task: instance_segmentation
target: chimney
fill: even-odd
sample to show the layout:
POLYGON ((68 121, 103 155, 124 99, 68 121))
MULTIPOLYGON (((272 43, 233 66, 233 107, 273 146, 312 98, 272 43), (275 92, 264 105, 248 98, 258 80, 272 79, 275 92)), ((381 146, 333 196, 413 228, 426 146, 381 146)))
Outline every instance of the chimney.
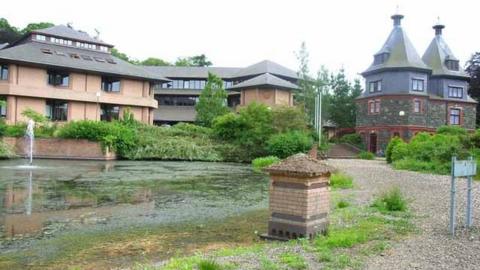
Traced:
POLYGON ((392 19, 394 23, 394 27, 400 27, 401 23, 401 20, 405 17, 402 15, 397 13, 397 14, 391 16, 391 20, 392 19))
POLYGON ((438 17, 437 23, 431 28, 435 29, 435 34, 436 36, 440 36, 442 35, 442 31, 445 27, 445 25, 444 25, 440 22, 440 18, 438 17))

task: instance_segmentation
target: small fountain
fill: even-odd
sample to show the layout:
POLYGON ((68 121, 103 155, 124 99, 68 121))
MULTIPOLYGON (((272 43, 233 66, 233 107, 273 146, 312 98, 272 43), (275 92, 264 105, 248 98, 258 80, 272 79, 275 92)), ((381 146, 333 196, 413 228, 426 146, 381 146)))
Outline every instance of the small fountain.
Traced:
POLYGON ((30 167, 31 166, 33 162, 33 155, 34 137, 34 131, 35 123, 31 118, 28 122, 26 131, 25 135, 28 140, 27 159, 28 157, 29 163, 30 167))

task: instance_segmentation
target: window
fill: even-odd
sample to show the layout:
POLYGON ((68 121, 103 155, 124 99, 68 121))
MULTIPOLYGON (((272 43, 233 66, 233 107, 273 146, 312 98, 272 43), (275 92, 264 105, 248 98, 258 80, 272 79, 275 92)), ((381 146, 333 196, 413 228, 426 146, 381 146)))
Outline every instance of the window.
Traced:
POLYGON ((65 72, 53 71, 48 71, 48 84, 52 85, 57 86, 67 87, 69 84, 69 74, 65 72))
POLYGON ((116 78, 108 77, 102 77, 102 90, 106 92, 120 92, 120 80, 116 78))
POLYGON ((382 54, 378 54, 374 56, 374 65, 377 65, 382 64, 386 61, 388 57, 388 53, 380 53, 382 54))
POLYGON ((46 36, 37 34, 36 33, 35 38, 36 40, 41 41, 46 41, 46 36))
POLYGON ((190 81, 186 80, 185 82, 184 80, 184 88, 186 89, 190 88, 190 81))
POLYGON ((162 95, 164 96, 159 96, 155 97, 157 100, 159 105, 174 106, 195 106, 198 101, 198 96, 190 96, 170 95, 162 95))
POLYGON ((448 97, 451 98, 463 98, 463 87, 453 86, 449 86, 448 89, 448 97))
POLYGON ((415 91, 424 91, 424 80, 422 79, 412 79, 412 90, 415 91))
POLYGON ((72 53, 71 52, 70 57, 76 59, 80 59, 80 56, 78 54, 72 53))
POLYGON ((7 113, 6 101, 6 97, 4 97, 0 96, 0 101, 3 101, 1 102, 0 103, 0 118, 2 118, 6 117, 7 113), (4 103, 6 104, 1 104, 4 103))
POLYGON ((457 108, 453 108, 451 109, 450 110, 450 125, 460 125, 460 121, 461 109, 457 108))
POLYGON ((414 100, 414 112, 416 113, 420 113, 422 108, 422 101, 420 100, 414 100))
POLYGON ((7 65, 0 65, 0 80, 8 80, 9 74, 9 66, 7 65))
POLYGON ((457 71, 459 70, 459 61, 457 60, 446 60, 445 62, 446 68, 450 70, 457 71))
POLYGON ((372 100, 368 102, 369 110, 369 114, 375 114, 380 113, 380 100, 378 99, 376 100, 372 100))
POLYGON ((68 104, 66 101, 58 100, 47 100, 46 103, 46 117, 52 121, 67 121, 68 111, 68 104))
POLYGON ((108 48, 105 46, 99 46, 100 50, 100 51, 104 52, 108 52, 108 48))
POLYGON ((369 83, 369 92, 372 93, 377 92, 381 92, 382 90, 382 81, 380 80, 378 81, 373 81, 369 83))
MULTIPOLYGON (((173 82, 165 82, 167 83, 162 83, 161 88, 165 89, 172 88, 172 86, 173 82)), ((154 89, 157 90, 159 89, 154 89)))
POLYGON ((105 104, 101 104, 100 109, 101 109, 101 113, 100 120, 103 121, 107 121, 109 122, 113 120, 117 120, 119 119, 120 107, 117 105, 105 104))

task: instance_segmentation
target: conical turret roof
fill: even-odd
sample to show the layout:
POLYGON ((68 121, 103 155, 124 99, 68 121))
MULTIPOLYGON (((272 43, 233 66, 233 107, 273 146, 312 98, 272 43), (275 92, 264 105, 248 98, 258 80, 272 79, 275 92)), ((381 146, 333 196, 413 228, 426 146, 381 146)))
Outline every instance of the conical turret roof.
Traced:
POLYGON ((448 76, 463 77, 468 78, 469 76, 460 67, 456 70, 448 69, 446 63, 447 60, 458 61, 445 41, 442 36, 442 30, 445 25, 437 24, 432 27, 435 29, 435 36, 428 47, 422 58, 425 63, 432 69, 432 75, 437 76, 441 76, 443 75, 448 76))
POLYGON ((404 15, 392 15, 394 22, 394 27, 383 46, 375 55, 376 58, 378 56, 383 57, 383 61, 374 61, 372 64, 363 74, 364 75, 384 69, 395 68, 406 68, 419 69, 429 71, 429 67, 424 63, 406 34, 405 30, 401 26, 400 22, 404 15))

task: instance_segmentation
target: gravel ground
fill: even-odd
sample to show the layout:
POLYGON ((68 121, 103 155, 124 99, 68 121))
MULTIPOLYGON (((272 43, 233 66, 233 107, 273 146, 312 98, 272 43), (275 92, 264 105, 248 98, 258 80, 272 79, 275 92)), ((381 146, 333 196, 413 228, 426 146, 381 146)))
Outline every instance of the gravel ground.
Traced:
POLYGON ((329 160, 329 163, 344 172, 354 177, 356 188, 352 190, 358 203, 368 203, 373 194, 378 194, 394 186, 398 186, 410 201, 409 205, 414 215, 413 221, 419 231, 406 239, 396 243, 381 256, 375 256, 368 259, 365 265, 365 269, 480 269, 480 183, 474 181, 473 188, 473 229, 469 231, 463 228, 465 221, 466 189, 466 179, 457 180, 457 221, 458 227, 456 235, 453 239, 448 233, 448 229, 450 194, 450 176, 445 176, 422 174, 413 172, 392 170, 384 161, 348 160, 329 160))

